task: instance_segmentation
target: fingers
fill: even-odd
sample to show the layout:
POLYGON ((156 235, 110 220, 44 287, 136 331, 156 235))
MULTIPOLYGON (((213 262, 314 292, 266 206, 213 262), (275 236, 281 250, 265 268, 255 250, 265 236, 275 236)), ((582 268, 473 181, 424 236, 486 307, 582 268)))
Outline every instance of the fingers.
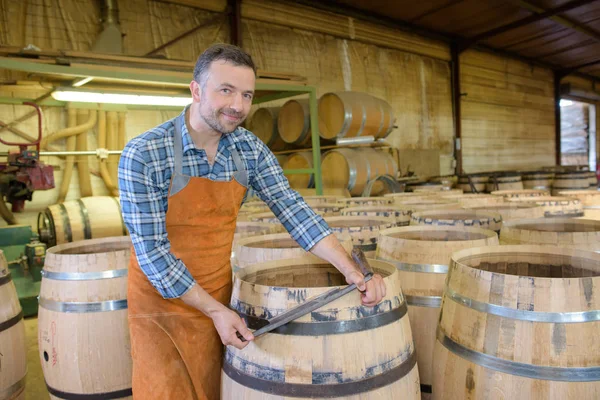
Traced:
POLYGON ((386 293, 386 288, 383 279, 379 274, 375 274, 372 278, 366 285, 366 292, 362 294, 362 302, 364 306, 372 307, 376 305, 385 297, 386 293))
POLYGON ((247 327, 243 319, 240 318, 237 324, 234 326, 239 333, 243 336, 246 341, 250 341, 254 340, 254 337, 252 333, 247 327))

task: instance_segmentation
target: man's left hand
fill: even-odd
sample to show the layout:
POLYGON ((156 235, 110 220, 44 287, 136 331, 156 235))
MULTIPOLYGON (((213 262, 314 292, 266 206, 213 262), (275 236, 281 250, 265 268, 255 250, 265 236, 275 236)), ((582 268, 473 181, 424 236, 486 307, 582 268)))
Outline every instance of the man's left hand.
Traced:
POLYGON ((372 278, 367 282, 365 284, 363 274, 357 271, 352 271, 346 279, 348 284, 355 284, 361 293, 361 300, 363 305, 370 307, 377 305, 386 295, 386 287, 382 277, 378 274, 374 274, 372 278))

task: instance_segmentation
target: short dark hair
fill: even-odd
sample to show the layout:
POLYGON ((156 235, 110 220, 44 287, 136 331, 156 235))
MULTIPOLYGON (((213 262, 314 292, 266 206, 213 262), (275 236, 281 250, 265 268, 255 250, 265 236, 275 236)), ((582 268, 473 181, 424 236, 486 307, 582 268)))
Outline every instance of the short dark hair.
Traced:
POLYGON ((198 58, 194 70, 193 79, 203 86, 205 82, 201 82, 201 78, 208 70, 212 62, 219 60, 229 62, 236 66, 244 66, 252 69, 256 75, 256 67, 250 55, 238 46, 227 44, 215 44, 206 49, 198 58))

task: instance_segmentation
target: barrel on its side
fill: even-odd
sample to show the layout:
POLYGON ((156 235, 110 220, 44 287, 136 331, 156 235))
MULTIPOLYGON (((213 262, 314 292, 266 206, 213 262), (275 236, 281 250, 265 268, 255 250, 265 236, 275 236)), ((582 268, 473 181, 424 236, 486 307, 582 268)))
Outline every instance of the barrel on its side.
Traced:
POLYGON ((277 123, 279 111, 279 107, 264 107, 256 110, 248 122, 248 129, 253 133, 267 145, 267 147, 273 151, 279 151, 284 150, 289 147, 287 143, 283 141, 279 133, 277 123))
POLYGON ((286 102, 279 111, 278 120, 278 130, 282 140, 287 144, 298 147, 305 147, 309 145, 311 141, 310 114, 308 100, 304 99, 297 100, 293 99, 286 102))
MULTIPOLYGON (((420 392, 416 356, 406 306, 397 272, 393 265, 371 259, 370 264, 383 278, 387 288, 387 293, 380 305, 370 308, 362 306, 358 292, 351 293, 302 317, 258 338, 243 350, 227 347, 225 352, 221 382, 221 395, 223 400, 266 400, 326 398, 351 399, 395 399, 420 400, 420 392)), ((303 303, 308 299, 336 287, 347 286, 344 277, 330 264, 301 259, 268 262, 248 267, 236 273, 230 306, 245 318, 250 328, 258 327, 261 318, 271 318, 303 303)))
POLYGON ((122 218, 120 205, 118 197, 102 196, 94 196, 52 205, 38 215, 38 232, 41 241, 45 242, 50 247, 60 244, 89 239, 127 235, 128 233, 122 218))
MULTIPOLYGON (((300 152, 292 154, 288 157, 282 167, 284 169, 311 169, 313 166, 313 154, 309 151, 304 152, 300 152)), ((286 176, 291 188, 310 188, 314 187, 314 174, 291 174, 286 176)))
POLYGON ((506 222, 501 231, 500 240, 502 244, 527 244, 550 245, 557 247, 574 248, 585 250, 600 251, 600 221, 580 219, 564 218, 544 218, 540 219, 535 219, 517 220, 506 222))
POLYGON ((0 399, 25 400, 25 382, 27 370, 25 328, 23 320, 23 313, 18 298, 14 282, 12 280, 4 253, 0 250, 0 360, 2 368, 0 372, 0 399))
POLYGON ((410 225, 441 226, 439 227, 452 226, 466 228, 473 228, 486 229, 499 232, 502 226, 502 216, 497 213, 483 211, 465 210, 442 210, 438 211, 424 211, 412 213, 410 225))
POLYGON ((434 353, 433 399, 440 400, 498 398, 516 400, 539 400, 600 399, 600 344, 597 339, 597 333, 600 328, 600 297, 596 288, 600 287, 600 254, 578 250, 543 246, 493 246, 459 251, 453 254, 444 293, 434 353))
POLYGON ((450 258, 453 252, 467 248, 498 244, 497 235, 492 231, 473 228, 413 226, 381 231, 377 253, 377 259, 393 263, 397 267, 400 279, 409 307, 409 318, 413 330, 421 382, 430 392, 434 365, 432 359, 436 328, 441 304, 441 297, 450 258))
POLYGON ((60 245, 49 249, 46 255, 40 291, 38 319, 40 359, 47 387, 52 399, 80 398, 98 396, 105 398, 131 398, 132 366, 127 315, 127 278, 131 244, 130 237, 119 237, 83 241, 60 245))

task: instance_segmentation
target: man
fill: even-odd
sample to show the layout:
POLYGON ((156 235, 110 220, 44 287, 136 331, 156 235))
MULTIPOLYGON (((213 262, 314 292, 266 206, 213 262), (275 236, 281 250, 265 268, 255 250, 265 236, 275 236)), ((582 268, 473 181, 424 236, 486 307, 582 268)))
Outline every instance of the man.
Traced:
POLYGON ((241 318, 227 307, 231 293, 230 255, 237 214, 248 187, 252 187, 258 196, 265 201, 297 242, 305 249, 331 263, 343 273, 348 283, 356 283, 363 292, 361 301, 368 306, 376 305, 385 295, 385 286, 381 277, 377 275, 365 285, 363 276, 322 219, 311 210, 297 193, 291 190, 274 155, 258 138, 239 126, 248 115, 254 94, 256 70, 251 57, 238 47, 227 45, 215 45, 206 50, 198 59, 190 86, 193 102, 177 117, 131 140, 124 149, 119 163, 119 182, 123 217, 130 233, 135 251, 131 258, 128 285, 129 320, 133 362, 133 393, 135 398, 144 400, 219 399, 223 344, 243 348, 254 338, 241 318), (239 333, 248 341, 243 342, 235 335, 239 333))

